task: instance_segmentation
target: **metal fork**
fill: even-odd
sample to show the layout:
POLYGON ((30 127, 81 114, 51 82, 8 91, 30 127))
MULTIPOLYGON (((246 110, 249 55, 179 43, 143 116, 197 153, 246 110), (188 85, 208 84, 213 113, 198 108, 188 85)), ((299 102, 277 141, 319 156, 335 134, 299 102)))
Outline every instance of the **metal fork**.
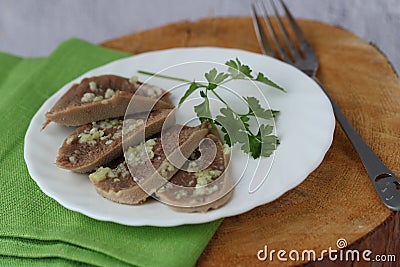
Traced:
POLYGON ((284 24, 276 6, 274 0, 270 0, 274 15, 277 20, 278 28, 282 34, 285 43, 291 55, 285 52, 284 47, 277 35, 277 31, 272 24, 266 8, 263 2, 257 2, 258 9, 261 10, 262 17, 270 34, 271 40, 275 43, 276 53, 272 47, 267 34, 262 26, 260 16, 258 15, 256 5, 252 3, 252 13, 255 31, 263 53, 270 56, 279 58, 285 62, 295 66, 316 81, 329 99, 332 105, 335 116, 337 120, 358 154, 372 182, 377 193, 383 202, 388 208, 396 211, 400 211, 400 182, 396 177, 365 142, 351 124, 320 82, 316 79, 316 74, 319 66, 318 59, 310 44, 307 40, 303 32, 291 13, 283 1, 279 0, 295 38, 290 38, 288 31, 284 24), (294 45, 297 41, 298 48, 294 45))

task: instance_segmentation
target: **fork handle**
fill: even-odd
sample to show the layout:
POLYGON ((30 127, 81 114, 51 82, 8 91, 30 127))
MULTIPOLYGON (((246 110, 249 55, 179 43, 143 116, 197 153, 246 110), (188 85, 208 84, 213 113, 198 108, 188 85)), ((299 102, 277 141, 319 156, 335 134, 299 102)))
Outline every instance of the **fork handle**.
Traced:
POLYGON ((371 180, 378 195, 386 206, 390 209, 396 211, 400 211, 400 184, 394 173, 386 166, 369 146, 368 146, 349 121, 336 103, 331 97, 321 83, 315 78, 314 78, 331 102, 335 116, 341 127, 357 152, 371 180))

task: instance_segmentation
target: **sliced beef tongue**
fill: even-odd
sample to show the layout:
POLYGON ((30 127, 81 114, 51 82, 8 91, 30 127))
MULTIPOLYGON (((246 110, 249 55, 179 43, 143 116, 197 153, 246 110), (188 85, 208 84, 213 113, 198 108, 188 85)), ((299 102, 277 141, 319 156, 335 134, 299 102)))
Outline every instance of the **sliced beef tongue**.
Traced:
POLYGON ((115 75, 103 75, 83 79, 79 84, 74 84, 56 103, 46 115, 46 121, 43 127, 44 128, 52 121, 65 126, 78 126, 95 121, 124 116, 133 95, 137 92, 135 106, 131 108, 131 112, 138 113, 151 110, 166 109, 172 109, 174 107, 169 98, 169 94, 160 88, 155 86, 140 83, 135 78, 134 80, 115 75))
POLYGON ((138 114, 129 118, 124 121, 123 118, 109 119, 95 122, 84 125, 78 128, 69 135, 64 141, 58 152, 56 163, 59 167, 77 172, 87 172, 95 170, 98 167, 104 165, 121 156, 123 152, 122 145, 122 137, 124 132, 124 142, 128 144, 135 145, 139 143, 145 138, 160 132, 167 118, 171 121, 170 117, 173 111, 166 109, 153 111, 149 114, 138 114))
POLYGON ((167 183, 185 162, 184 160, 179 167, 178 155, 188 158, 199 145, 200 141, 205 137, 209 130, 209 124, 203 124, 196 127, 181 126, 179 125, 172 127, 163 133, 138 145, 127 148, 124 152, 126 161, 120 164, 116 168, 104 167, 97 168, 97 171, 89 175, 89 177, 99 194, 115 202, 127 204, 140 204, 149 196, 166 183, 167 183), (169 160, 173 160, 174 166, 169 160), (164 152, 169 150, 171 153, 164 152))
POLYGON ((166 184, 156 192, 156 197, 161 201, 170 206, 176 210, 186 212, 205 212, 211 209, 215 209, 225 204, 230 199, 233 185, 227 172, 227 167, 229 159, 229 149, 223 147, 218 138, 211 134, 208 134, 202 143, 203 148, 201 152, 197 149, 183 167, 186 171, 181 170, 166 184), (217 151, 213 151, 213 146, 217 151))

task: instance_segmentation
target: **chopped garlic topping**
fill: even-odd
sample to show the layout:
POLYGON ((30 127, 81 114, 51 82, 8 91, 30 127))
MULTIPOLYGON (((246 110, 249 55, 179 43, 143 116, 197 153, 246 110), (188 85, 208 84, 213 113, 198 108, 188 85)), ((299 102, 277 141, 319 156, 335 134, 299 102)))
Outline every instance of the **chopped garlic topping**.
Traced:
POLYGON ((146 160, 146 159, 150 159, 154 158, 153 146, 156 144, 155 139, 149 139, 149 140, 138 145, 134 147, 129 147, 127 151, 125 156, 129 165, 136 165, 146 160))
POLYGON ((115 95, 115 91, 112 89, 108 88, 105 93, 105 99, 109 99, 113 97, 115 95))
POLYGON ((122 130, 118 130, 120 131, 115 132, 112 137, 113 141, 114 140, 118 139, 122 137, 122 130))
POLYGON ((152 85, 144 85, 143 88, 143 90, 145 90, 147 96, 152 97, 157 97, 162 95, 163 91, 162 89, 156 86, 152 85))
POLYGON ((122 164, 119 164, 115 170, 117 174, 121 174, 124 177, 128 176, 130 174, 129 171, 125 165, 125 163, 120 163, 122 164))
POLYGON ((108 119, 106 120, 95 122, 92 123, 93 127, 105 129, 109 129, 115 126, 117 126, 122 125, 123 121, 118 119, 111 119, 113 120, 108 119))
POLYGON ((75 139, 75 135, 71 135, 73 136, 69 136, 66 141, 67 144, 71 144, 74 140, 75 139))
POLYGON ((89 175, 89 178, 93 183, 97 183, 103 180, 105 180, 112 171, 111 168, 107 167, 99 167, 95 172, 89 175))
POLYGON ((101 138, 104 134, 104 131, 97 128, 93 128, 88 132, 86 131, 78 135, 79 139, 79 143, 87 143, 91 145, 92 145, 96 144, 96 140, 101 138))
POLYGON ((195 175, 197 179, 197 183, 195 187, 195 191, 194 194, 197 195, 207 195, 215 192, 218 188, 217 184, 211 187, 207 187, 205 186, 212 182, 215 178, 219 177, 222 173, 222 172, 223 171, 210 169, 206 169, 195 173, 195 175))
POLYGON ((138 127, 144 124, 144 120, 142 119, 130 119, 125 121, 125 124, 122 132, 124 133, 122 134, 126 134, 132 131, 138 127))
POLYGON ((87 93, 85 93, 81 99, 81 102, 84 103, 96 102, 103 101, 105 97, 107 99, 108 99, 112 97, 115 93, 115 91, 109 88, 107 90, 105 93, 104 97, 97 93, 102 93, 105 91, 102 89, 97 87, 97 85, 94 81, 90 81, 92 82, 89 82, 89 88, 91 92, 87 93))
POLYGON ((114 169, 112 169, 108 167, 100 167, 93 173, 89 175, 89 179, 94 183, 97 183, 106 179, 109 178, 113 179, 114 182, 118 182, 120 181, 119 176, 120 174, 123 178, 129 175, 129 172, 125 165, 125 163, 121 163, 114 169))
POLYGON ((136 84, 138 81, 138 76, 132 76, 129 80, 130 83, 132 84, 136 84))
POLYGON ((109 134, 105 136, 103 135, 101 138, 100 136, 100 140, 107 140, 108 139, 113 135, 109 134))
POLYGON ((103 101, 102 100, 104 99, 103 96, 99 95, 97 96, 95 96, 94 100, 93 98, 93 102, 103 101))
POLYGON ((170 173, 174 171, 175 171, 175 167, 167 160, 165 160, 161 163, 160 170, 160 175, 165 178, 169 178, 170 173))
POLYGON ((92 102, 96 96, 95 95, 94 93, 85 93, 81 99, 81 102, 86 103, 92 102))
POLYGON ((96 145, 99 140, 101 141, 106 140, 105 144, 108 145, 112 143, 114 139, 115 140, 122 136, 122 126, 123 120, 115 119, 109 120, 110 119, 105 120, 96 122, 92 122, 92 127, 90 130, 86 130, 78 135, 79 143, 86 143, 90 145, 96 145), (113 134, 105 135, 105 131, 114 127, 118 130, 113 134))
POLYGON ((218 190, 218 186, 216 185, 215 185, 211 187, 203 187, 195 188, 194 194, 198 196, 205 195, 209 195, 218 190))
POLYGON ((89 87, 92 92, 96 92, 97 88, 97 86, 96 82, 92 81, 90 82, 89 83, 89 87))
POLYGON ((175 193, 175 198, 178 200, 182 198, 187 196, 188 195, 186 190, 182 189, 176 192, 175 193))
POLYGON ((223 147, 223 154, 226 155, 230 155, 231 153, 231 148, 226 144, 224 144, 223 147))
POLYGON ((213 180, 221 175, 222 171, 218 170, 205 169, 205 170, 200 171, 195 173, 196 179, 197 177, 197 182, 196 187, 199 187, 204 186, 212 182, 213 180))
POLYGON ((70 156, 69 159, 69 161, 73 164, 77 162, 77 160, 75 156, 70 156))
POLYGON ((80 152, 79 150, 74 150, 74 151, 69 158, 69 162, 73 164, 77 163, 78 161, 78 159, 80 152))
POLYGON ((199 167, 197 163, 198 162, 193 161, 192 160, 189 164, 187 171, 190 172, 197 172, 199 171, 199 167))

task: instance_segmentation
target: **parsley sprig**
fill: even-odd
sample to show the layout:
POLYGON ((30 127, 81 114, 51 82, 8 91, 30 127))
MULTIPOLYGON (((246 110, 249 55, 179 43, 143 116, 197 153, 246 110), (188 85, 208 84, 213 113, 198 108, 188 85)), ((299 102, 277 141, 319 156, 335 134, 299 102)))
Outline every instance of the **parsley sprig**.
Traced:
POLYGON ((253 81, 262 83, 285 92, 283 88, 268 78, 260 71, 254 78, 252 69, 247 65, 242 64, 237 57, 235 60, 231 59, 224 64, 229 67, 227 72, 219 72, 214 68, 204 75, 207 82, 202 82, 190 81, 185 79, 158 74, 145 71, 138 71, 138 73, 189 83, 189 87, 179 101, 179 105, 185 102, 187 98, 195 92, 199 91, 200 97, 204 99, 199 105, 194 106, 194 110, 201 122, 208 121, 215 127, 215 125, 220 126, 223 133, 225 143, 232 146, 238 143, 244 152, 250 154, 253 158, 264 157, 268 157, 272 154, 279 142, 278 136, 273 135, 273 126, 269 124, 260 124, 258 119, 271 120, 276 117, 279 111, 262 108, 257 98, 253 97, 242 97, 248 107, 247 113, 241 114, 237 112, 218 94, 217 89, 219 86, 233 80, 248 79, 253 81), (226 106, 220 109, 221 114, 213 118, 210 108, 209 94, 213 94, 226 106), (258 130, 254 132, 250 129, 250 120, 255 120, 258 126, 258 130))

